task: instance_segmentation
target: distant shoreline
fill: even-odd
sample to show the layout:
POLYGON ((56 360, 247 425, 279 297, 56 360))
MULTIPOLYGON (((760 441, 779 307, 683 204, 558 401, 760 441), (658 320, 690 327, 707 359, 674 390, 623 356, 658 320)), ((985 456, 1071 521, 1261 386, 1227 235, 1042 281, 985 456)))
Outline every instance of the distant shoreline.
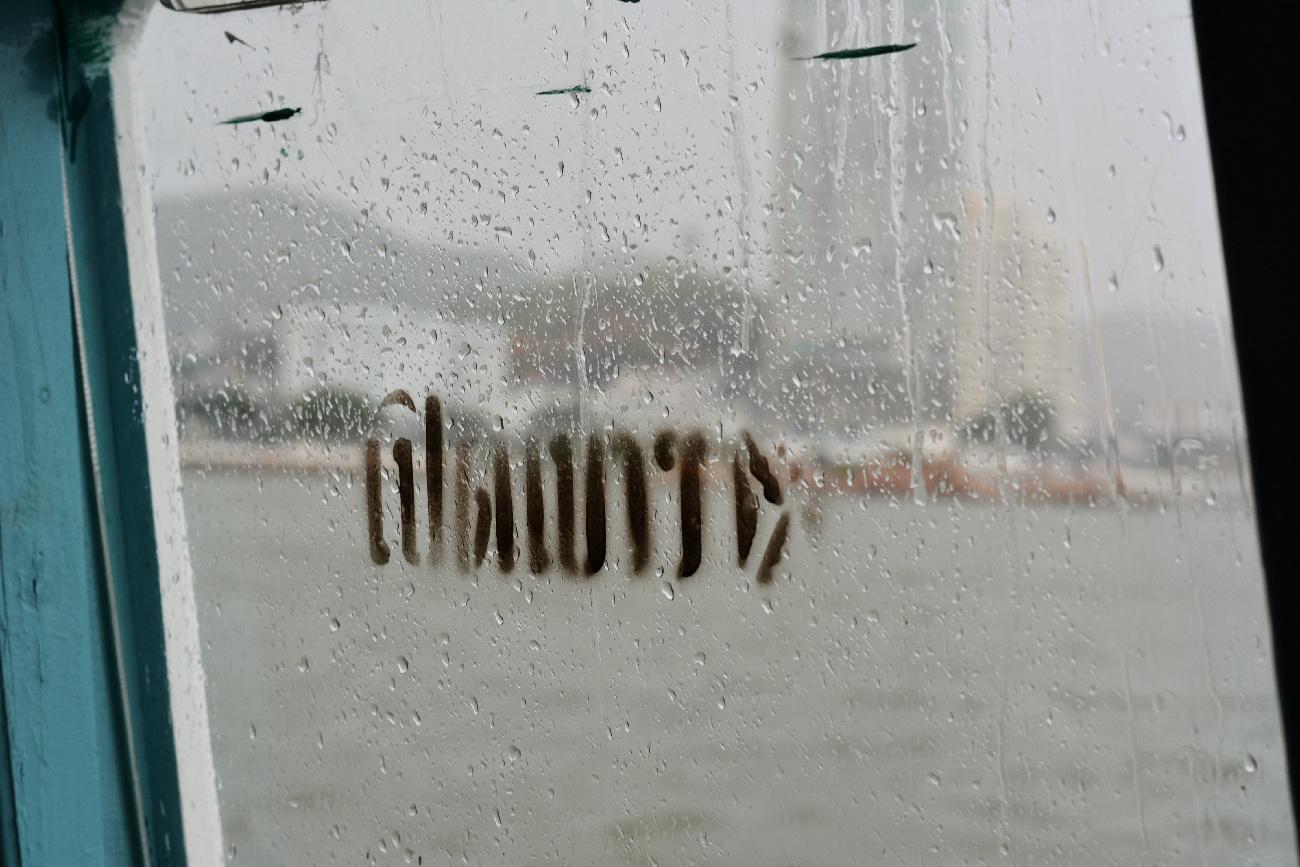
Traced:
MULTIPOLYGON (((1179 487, 1168 468, 1148 466, 1122 466, 1114 482, 1098 471, 1071 473, 1045 468, 999 476, 992 470, 965 468, 957 458, 927 461, 922 474, 928 499, 997 503, 1012 499, 1048 503, 1098 505, 1122 502, 1131 507, 1159 506, 1162 502, 1208 500, 1241 504, 1241 492, 1211 484, 1211 473, 1184 471, 1179 487)), ((274 445, 209 440, 182 442, 180 451, 181 469, 238 472, 362 473, 363 467, 362 447, 346 443, 297 443, 274 445)), ((792 489, 818 496, 912 497, 911 470, 906 455, 888 461, 874 460, 817 469, 798 463, 786 463, 782 474, 792 489)), ((721 490, 729 483, 724 461, 714 459, 706 466, 705 485, 721 490)), ((423 474, 423 460, 417 449, 413 469, 423 474)), ((391 455, 385 456, 386 467, 393 469, 391 455)), ((1218 475, 1226 482, 1227 470, 1218 475)))

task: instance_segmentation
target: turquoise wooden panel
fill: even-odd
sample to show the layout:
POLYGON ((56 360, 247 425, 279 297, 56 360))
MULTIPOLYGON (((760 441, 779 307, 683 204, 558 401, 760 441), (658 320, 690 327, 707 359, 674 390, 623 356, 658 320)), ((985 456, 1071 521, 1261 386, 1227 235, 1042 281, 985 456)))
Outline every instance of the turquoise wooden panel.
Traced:
POLYGON ((0 4, 0 697, 0 748, 0 851, 8 865, 120 865, 139 863, 129 789, 108 624, 75 351, 61 175, 62 136, 57 12, 49 0, 7 0, 0 4))

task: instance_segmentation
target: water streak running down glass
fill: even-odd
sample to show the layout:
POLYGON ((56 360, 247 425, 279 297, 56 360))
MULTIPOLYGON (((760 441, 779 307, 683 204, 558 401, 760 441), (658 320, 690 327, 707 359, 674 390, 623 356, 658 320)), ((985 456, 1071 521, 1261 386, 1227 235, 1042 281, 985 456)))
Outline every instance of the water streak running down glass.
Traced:
POLYGON ((1054 4, 552 0, 527 3, 335 2, 212 17, 153 13, 135 55, 151 192, 222 827, 227 863, 1290 864, 1296 856, 1191 20, 1186 2, 1054 4))

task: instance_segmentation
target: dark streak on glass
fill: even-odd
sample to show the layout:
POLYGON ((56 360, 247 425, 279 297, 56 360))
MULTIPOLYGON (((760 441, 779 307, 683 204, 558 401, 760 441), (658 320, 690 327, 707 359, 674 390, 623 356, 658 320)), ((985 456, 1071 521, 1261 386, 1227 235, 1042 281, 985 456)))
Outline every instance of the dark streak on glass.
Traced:
POLYGON ((884 55, 906 51, 915 47, 917 43, 908 43, 906 44, 887 44, 875 46, 828 51, 810 56, 792 58, 801 61, 809 61, 820 60, 824 61, 857 59, 884 55))
POLYGON ((576 85, 571 87, 561 88, 547 89, 536 92, 536 95, 540 95, 544 96, 551 95, 570 95, 587 94, 591 93, 590 87, 583 85, 576 85))
POLYGON ((540 449, 536 441, 530 439, 525 448, 525 493, 526 527, 528 546, 530 571, 535 574, 543 574, 549 569, 550 557, 546 547, 544 530, 545 524, 545 511, 541 465, 540 449))
POLYGON ((482 565, 487 552, 492 520, 491 499, 487 491, 481 487, 475 489, 476 517, 474 543, 474 564, 476 568, 482 565))
POLYGON ((680 495, 682 544, 682 557, 678 572, 680 578, 690 577, 696 573, 702 561, 702 465, 707 453, 707 443, 700 432, 692 432, 685 437, 681 458, 680 495))
POLYGON ((664 430, 657 433, 654 439, 653 446, 654 460, 662 471, 671 471, 675 465, 674 454, 674 449, 676 442, 676 435, 674 431, 664 430))
POLYGON ((779 482, 773 473, 766 457, 762 455, 752 437, 747 431, 742 434, 748 452, 750 472, 762 486, 765 499, 775 505, 780 505, 784 502, 779 482))
POLYGON ((759 502, 750 485, 741 463, 739 449, 733 455, 732 466, 736 516, 739 565, 743 568, 746 564, 756 532, 759 502))
POLYGON ((390 548, 383 538, 383 522, 381 476, 381 460, 380 443, 375 438, 366 441, 365 454, 365 479, 367 510, 367 526, 371 561, 378 565, 383 565, 389 562, 391 554, 390 548))
POLYGON ((574 574, 577 570, 575 554, 575 518, 574 473, 571 439, 568 435, 558 434, 549 441, 549 452, 556 468, 558 544, 558 555, 561 568, 569 574, 574 574))
POLYGON ((412 413, 417 413, 417 409, 411 394, 404 389, 396 389, 385 396, 379 405, 379 411, 389 406, 398 405, 408 408, 412 413))
POLYGON ((513 571, 515 561, 514 522, 514 510, 512 484, 508 450, 505 443, 498 441, 494 446, 494 488, 497 552, 499 565, 504 574, 513 571))
POLYGON ((413 449, 411 439, 401 438, 394 443, 393 456, 398 468, 398 477, 401 535, 403 555, 407 562, 413 564, 419 564, 419 556, 416 538, 415 491, 413 472, 413 449))
MULTIPOLYGON (((493 495, 484 487, 472 488, 470 481, 474 444, 469 441, 456 442, 453 493, 456 560, 463 572, 470 568, 471 528, 475 568, 485 560, 494 521, 497 528, 497 560, 503 572, 513 571, 516 559, 513 489, 508 445, 499 439, 493 443, 493 495)), ((702 431, 691 431, 680 440, 673 430, 660 430, 653 439, 653 460, 664 472, 679 468, 682 551, 677 575, 682 579, 696 574, 702 564, 704 468, 708 458, 708 443, 702 431)), ((748 476, 757 479, 767 500, 779 506, 783 501, 781 486, 769 462, 748 432, 742 432, 746 456, 737 447, 731 456, 739 565, 745 567, 755 540, 760 502, 748 476)), ((620 430, 611 437, 612 455, 623 464, 627 523, 633 573, 640 574, 647 566, 650 553, 650 511, 645 450, 632 432, 620 430)), ((603 569, 608 555, 606 440, 597 433, 588 438, 584 489, 585 571, 590 577, 603 569)), ((444 545, 443 490, 445 483, 444 429, 441 399, 430 395, 425 402, 429 537, 431 558, 440 559, 444 545)), ((558 558, 562 570, 576 574, 575 473, 572 436, 559 433, 546 446, 556 467, 558 558)), ((545 502, 540 443, 530 439, 525 446, 525 507, 530 571, 540 575, 553 563, 545 538, 545 502)), ((378 438, 366 440, 364 461, 369 549, 372 561, 380 566, 390 561, 391 549, 384 537, 382 452, 378 438)), ((393 458, 397 467, 402 549, 405 560, 415 565, 420 559, 415 533, 415 488, 412 440, 400 437, 393 445, 393 458)), ((765 549, 756 578, 761 585, 772 582, 789 536, 790 512, 780 516, 765 549)), ((415 409, 409 393, 399 388, 385 397, 379 408, 394 405, 415 409)))
POLYGON ((642 572, 647 564, 650 551, 649 501, 644 453, 640 444, 630 432, 620 432, 615 435, 613 446, 616 454, 622 455, 624 467, 624 480, 629 537, 632 553, 632 568, 634 575, 642 572))
POLYGON ((436 562, 441 558, 443 543, 443 497, 444 475, 443 436, 442 413, 440 399, 434 396, 427 396, 425 405, 426 487, 428 499, 427 507, 430 562, 436 562))
POLYGON ((789 519, 789 512, 783 512, 779 519, 770 538, 756 576, 757 583, 766 584, 771 582, 773 578, 773 570, 781 558, 788 535, 789 519))
POLYGON ((604 447, 602 438, 597 434, 588 436, 585 478, 585 524, 587 551, 586 571, 588 576, 594 575, 603 568, 607 551, 606 523, 604 447))
POLYGON ((236 125, 258 121, 271 123, 286 120, 300 114, 302 108, 294 107, 284 107, 264 112, 256 112, 229 118, 218 123, 225 125, 236 125))
POLYGON ((468 571, 470 560, 470 487, 469 483, 470 461, 470 443, 462 441, 456 444, 456 472, 454 486, 455 520, 455 536, 457 563, 462 571, 468 571))

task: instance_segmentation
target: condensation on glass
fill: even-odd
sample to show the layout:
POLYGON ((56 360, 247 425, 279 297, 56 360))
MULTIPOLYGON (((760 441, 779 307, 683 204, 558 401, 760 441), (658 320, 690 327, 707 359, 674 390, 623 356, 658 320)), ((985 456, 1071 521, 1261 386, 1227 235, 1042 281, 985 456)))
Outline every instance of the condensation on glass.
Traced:
POLYGON ((210 17, 154 12, 136 51, 154 215, 224 841, 228 863, 1049 863, 1294 864, 1294 841, 1190 14, 1186 2, 1025 4, 921 2, 338 2, 210 17))

